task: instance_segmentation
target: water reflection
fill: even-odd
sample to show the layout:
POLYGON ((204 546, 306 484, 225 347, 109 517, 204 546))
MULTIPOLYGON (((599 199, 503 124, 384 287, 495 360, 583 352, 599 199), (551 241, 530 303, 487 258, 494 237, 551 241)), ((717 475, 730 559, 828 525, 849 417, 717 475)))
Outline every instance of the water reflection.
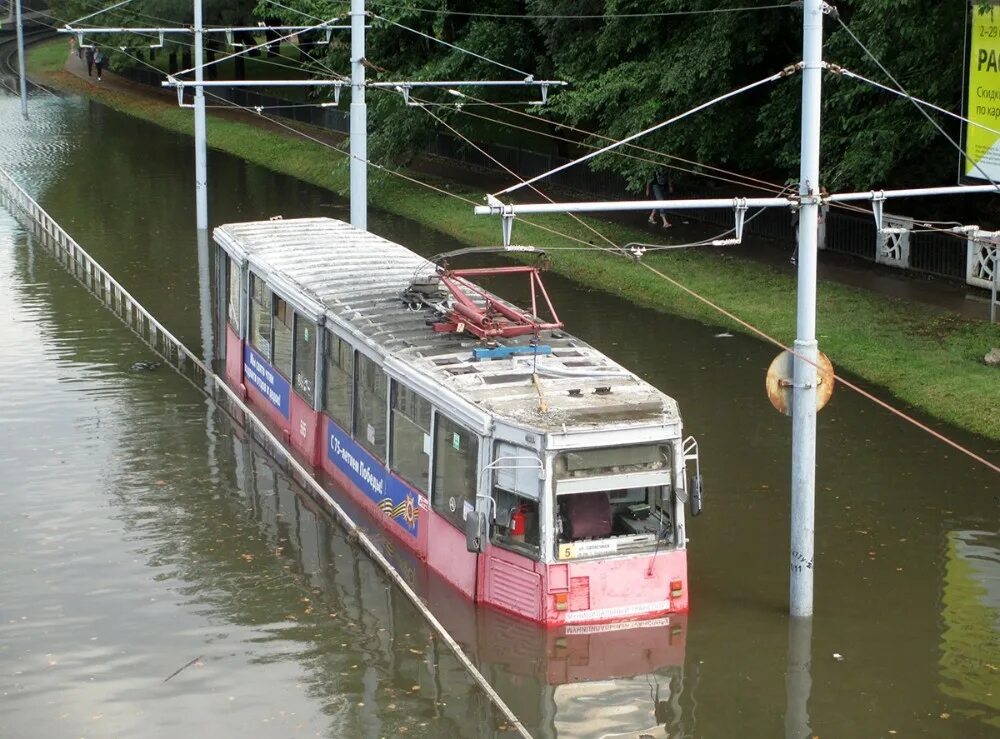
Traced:
POLYGON ((790 618, 788 626, 788 645, 786 675, 785 739, 800 739, 813 736, 809 724, 808 703, 812 686, 811 668, 812 654, 812 636, 813 620, 809 618, 790 618))
MULTIPOLYGON (((577 628, 550 630, 493 610, 477 608, 401 549, 393 547, 361 510, 348 505, 351 514, 411 581, 451 633, 536 737, 640 736, 682 736, 683 721, 679 698, 683 688, 686 619, 682 616, 659 620, 641 629, 577 628)), ((487 713, 482 695, 468 705, 469 680, 443 645, 430 638, 406 600, 339 531, 322 510, 284 480, 271 458, 244 436, 240 427, 232 427, 232 441, 242 490, 269 544, 287 563, 283 566, 299 581, 308 601, 307 614, 326 613, 357 628, 351 642, 369 644, 361 690, 365 705, 378 710, 365 718, 366 726, 377 734, 385 713, 400 708, 400 696, 384 697, 386 675, 379 668, 388 670, 396 684, 410 685, 434 699, 440 720, 452 721, 465 733, 483 737, 504 735, 506 731, 482 717, 487 713), (426 633, 414 638, 415 629, 426 633)), ((334 654, 325 654, 323 662, 336 662, 334 654)), ((343 668, 330 666, 329 673, 343 668)))
MULTIPOLYGON (((170 373, 132 374, 126 368, 149 352, 1 213, 0 314, 0 376, 12 379, 0 422, 0 562, 0 725, 11 735, 226 736, 353 735, 502 736, 500 722, 413 611, 274 465, 207 409, 202 395, 170 373), (165 684, 162 679, 199 654, 204 659, 165 684)), ((993 737, 997 731, 997 488, 995 478, 849 394, 837 394, 819 419, 816 604, 810 660, 786 619, 788 553, 788 427, 760 392, 771 349, 744 337, 714 338, 718 330, 630 305, 607 294, 548 276, 547 287, 572 331, 680 399, 686 424, 701 440, 709 496, 707 512, 690 527, 692 615, 648 634, 552 636, 496 615, 475 613, 427 580, 423 591, 519 715, 541 736, 778 736, 810 729, 818 736, 993 737)), ((0 164, 13 167, 35 196, 143 302, 192 348, 203 341, 198 253, 191 213, 191 142, 79 100, 36 100, 39 113, 26 123, 0 93, 0 164)), ((212 152, 212 217, 227 221, 331 213, 332 195, 212 152)), ((456 243, 410 223, 374 213, 371 224, 381 234, 432 255, 456 243)), ((945 429, 980 453, 995 458, 995 445, 945 429)))
POLYGON ((948 532, 942 617, 944 624, 941 643, 941 691, 958 701, 952 713, 976 720, 1000 730, 1000 603, 1000 531, 959 531, 948 532))

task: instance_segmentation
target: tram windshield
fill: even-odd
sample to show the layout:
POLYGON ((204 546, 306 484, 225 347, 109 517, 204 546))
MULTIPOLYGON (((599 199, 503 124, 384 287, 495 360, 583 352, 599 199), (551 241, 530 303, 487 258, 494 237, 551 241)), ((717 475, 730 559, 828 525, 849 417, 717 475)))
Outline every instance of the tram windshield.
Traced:
POLYGON ((675 535, 672 475, 672 447, 668 444, 646 444, 558 453, 554 461, 556 555, 560 560, 641 551, 649 548, 673 546, 675 535))

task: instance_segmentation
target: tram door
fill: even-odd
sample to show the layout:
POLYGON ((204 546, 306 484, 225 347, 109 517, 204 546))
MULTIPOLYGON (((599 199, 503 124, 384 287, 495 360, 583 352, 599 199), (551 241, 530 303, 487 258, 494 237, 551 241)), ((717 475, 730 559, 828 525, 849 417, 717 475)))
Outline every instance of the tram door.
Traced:
POLYGON ((467 550, 465 529, 467 517, 474 513, 478 482, 477 472, 480 452, 480 441, 478 435, 439 412, 435 412, 434 421, 431 501, 434 512, 440 515, 431 517, 428 533, 428 563, 470 598, 475 598, 478 554, 467 550))

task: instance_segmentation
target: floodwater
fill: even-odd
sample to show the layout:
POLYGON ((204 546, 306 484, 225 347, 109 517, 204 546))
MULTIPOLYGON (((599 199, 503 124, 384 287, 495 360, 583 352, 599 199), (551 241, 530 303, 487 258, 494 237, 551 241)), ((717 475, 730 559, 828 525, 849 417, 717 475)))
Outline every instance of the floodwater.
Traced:
MULTIPOLYGON (((268 457, 172 371, 130 372, 130 364, 151 354, 4 211, 0 209, 0 366, 5 400, 0 417, 0 735, 22 737, 510 736, 503 721, 410 604, 268 457)), ((643 309, 551 276, 546 283, 568 328, 679 399, 688 430, 700 439, 707 511, 688 525, 692 612, 662 627, 607 634, 559 636, 465 603, 433 580, 423 586, 435 610, 532 733, 540 737, 995 737, 1000 728, 1000 484, 995 475, 843 389, 819 417, 815 618, 806 628, 787 619, 790 423, 768 405, 762 381, 774 350, 756 341, 643 309)), ((0 163, 97 259, 189 347, 201 346, 191 142, 80 99, 32 98, 32 121, 21 121, 16 97, 0 95, 0 163)), ((210 152, 212 223, 309 214, 347 218, 345 203, 326 192, 210 152)), ((456 244, 419 226, 374 212, 371 229, 427 254, 456 244)), ((982 455, 997 460, 1000 445, 944 429, 982 455)))

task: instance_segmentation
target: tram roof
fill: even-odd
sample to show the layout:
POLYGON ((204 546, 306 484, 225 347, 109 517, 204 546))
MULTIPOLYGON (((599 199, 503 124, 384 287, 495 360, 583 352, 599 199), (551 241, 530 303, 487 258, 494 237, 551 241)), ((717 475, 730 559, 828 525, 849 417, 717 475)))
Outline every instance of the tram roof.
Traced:
MULTIPOLYGON (((562 331, 542 331, 538 343, 552 347, 551 355, 525 355, 475 361, 471 350, 480 344, 473 335, 435 332, 428 322, 430 311, 408 310, 401 297, 415 276, 433 274, 435 265, 405 247, 332 218, 308 218, 226 224, 215 229, 215 240, 232 256, 245 261, 283 297, 317 318, 321 313, 346 328, 371 349, 406 365, 412 372, 513 424, 547 430, 632 426, 679 420, 677 402, 583 341, 562 331), (548 410, 541 413, 539 390, 532 381, 532 372, 537 371, 548 410)), ((530 336, 502 340, 503 346, 529 346, 530 336)))

